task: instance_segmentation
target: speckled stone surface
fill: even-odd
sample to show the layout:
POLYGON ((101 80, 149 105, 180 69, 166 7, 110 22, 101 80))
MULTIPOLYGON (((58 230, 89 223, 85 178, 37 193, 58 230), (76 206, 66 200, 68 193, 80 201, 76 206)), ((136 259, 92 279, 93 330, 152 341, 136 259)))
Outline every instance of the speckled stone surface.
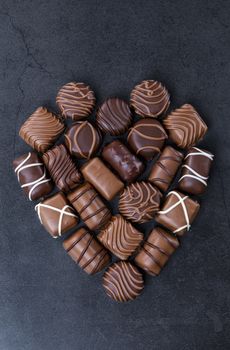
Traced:
MULTIPOLYGON (((224 0, 186 1, 110 1, 68 0, 32 1, 0 0, 0 108, 1 128, 0 173, 1 177, 0 202, 0 350, 141 350, 224 350, 230 348, 230 274, 229 250, 230 246, 230 116, 229 84, 230 78, 230 32, 229 19, 230 3, 224 0), (127 99, 133 86, 143 79, 157 79, 163 82, 171 92, 173 108, 188 102, 195 106, 209 126, 209 131, 200 145, 216 154, 208 190, 202 198, 200 213, 190 232, 183 238, 181 246, 158 278, 146 277, 146 285, 143 295, 131 303, 119 304, 111 301, 104 292, 101 283, 102 274, 90 278, 71 261, 63 249, 61 240, 52 240, 39 223, 34 210, 34 205, 23 197, 11 166, 13 159, 30 149, 18 136, 19 127, 38 106, 45 105, 56 111, 55 96, 60 87, 71 80, 84 81, 94 89, 99 103, 109 96, 117 96, 127 99)), ((142 226, 145 233, 150 232, 154 224, 151 222, 142 226)))

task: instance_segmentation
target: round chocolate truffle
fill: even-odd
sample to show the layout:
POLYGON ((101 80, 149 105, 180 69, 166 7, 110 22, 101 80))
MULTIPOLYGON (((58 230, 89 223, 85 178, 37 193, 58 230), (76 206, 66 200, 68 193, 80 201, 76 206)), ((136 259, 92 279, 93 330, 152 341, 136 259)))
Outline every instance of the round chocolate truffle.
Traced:
POLYGON ((62 87, 59 91, 56 98, 56 102, 61 112, 62 116, 66 118, 68 117, 74 120, 80 120, 86 118, 92 111, 95 105, 95 101, 96 101, 94 93, 91 88, 87 85, 83 83, 70 82, 62 87))
POLYGON ((80 121, 75 123, 69 128, 65 134, 65 143, 71 154, 77 158, 82 159, 88 159, 95 154, 101 142, 101 136, 97 129, 90 123, 86 121, 80 121))
POLYGON ((170 98, 169 94, 167 90, 160 82, 153 80, 144 80, 139 84, 135 86, 131 93, 130 104, 134 109, 137 114, 143 117, 153 117, 155 118, 167 110, 169 106, 170 102, 170 98))
POLYGON ((108 296, 114 300, 120 302, 125 302, 130 300, 134 300, 138 296, 139 296, 144 286, 143 278, 142 274, 138 270, 138 269, 129 262, 120 261, 110 266, 104 274, 103 279, 103 285, 108 296))
POLYGON ((156 187, 151 184, 147 182, 141 181, 143 182, 137 182, 130 185, 126 187, 123 191, 120 196, 119 203, 119 210, 122 215, 127 219, 133 222, 138 223, 144 223, 153 219, 155 214, 160 208, 160 202, 162 195, 160 191, 156 187))
POLYGON ((154 119, 147 118, 140 120, 134 124, 134 126, 130 130, 127 139, 128 142, 133 151, 137 154, 144 157, 147 161, 151 159, 158 153, 160 153, 166 138, 167 140, 167 135, 163 127, 160 122, 154 119))
POLYGON ((109 98, 100 106, 97 112, 97 123, 100 129, 105 133, 113 135, 118 135, 124 133, 128 128, 131 123, 132 119, 132 115, 128 103, 121 99, 117 98, 109 98))

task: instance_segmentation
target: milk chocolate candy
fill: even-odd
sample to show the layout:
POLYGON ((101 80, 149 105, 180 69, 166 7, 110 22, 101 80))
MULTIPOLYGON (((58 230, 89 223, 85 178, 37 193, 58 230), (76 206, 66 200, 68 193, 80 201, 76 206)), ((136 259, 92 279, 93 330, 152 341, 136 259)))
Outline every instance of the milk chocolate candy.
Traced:
POLYGON ((85 223, 89 229, 93 230, 102 228, 108 221, 111 217, 111 214, 108 208, 106 207, 101 198, 93 187, 89 183, 85 183, 81 185, 68 195, 68 199, 79 214, 81 218, 85 223))
POLYGON ((156 221, 167 228, 171 231, 179 236, 181 236, 190 229, 191 225, 195 218, 198 213, 200 206, 198 202, 193 200, 187 196, 183 194, 178 191, 169 192, 163 205, 161 211, 159 211, 155 217, 156 221))
POLYGON ((20 137, 29 145, 33 148, 39 152, 44 152, 52 146, 60 135, 64 130, 65 126, 54 114, 50 112, 44 107, 39 107, 25 122, 22 126, 19 132, 20 137))
POLYGON ((144 287, 143 277, 136 267, 129 262, 122 261, 115 263, 108 268, 104 274, 103 279, 103 285, 105 289, 107 295, 114 300, 120 302, 126 302, 130 300, 133 300, 140 295, 144 287))
POLYGON ((181 176, 179 180, 179 189, 185 192, 196 195, 202 194, 206 189, 211 165, 214 157, 211 153, 205 150, 196 147, 192 147, 194 148, 189 149, 187 155, 185 156, 184 163, 182 166, 182 171, 181 176))
POLYGON ((141 233, 120 215, 115 215, 117 216, 113 216, 109 223, 102 230, 97 237, 100 242, 109 250, 115 255, 121 259, 126 260, 136 250, 140 243, 143 239, 143 234, 141 233))
POLYGON ((19 182, 25 194, 28 196, 29 200, 36 200, 48 194, 52 191, 53 185, 52 181, 50 177, 47 173, 46 169, 43 163, 36 153, 32 152, 27 153, 29 154, 24 154, 13 161, 13 166, 19 182))
POLYGON ((160 227, 155 227, 149 235, 143 246, 138 253, 135 258, 135 263, 141 268, 149 274, 155 276, 159 275, 162 269, 165 265, 170 257, 173 253, 179 246, 179 242, 177 238, 168 233, 160 227))
POLYGON ((207 126, 193 106, 189 104, 184 104, 184 105, 170 113, 164 120, 163 123, 165 127, 169 134, 169 138, 180 148, 188 148, 194 145, 204 138, 204 136, 207 131, 208 127, 207 126))
POLYGON ((155 118, 166 111, 168 109, 170 102, 170 98, 169 94, 167 90, 160 82, 153 80, 145 80, 135 86, 131 93, 130 104, 134 109, 137 114, 143 117, 153 117, 155 118))
POLYGON ((166 146, 162 152, 159 158, 156 163, 154 163, 149 176, 148 180, 153 184, 163 191, 167 191, 179 167, 182 162, 183 156, 183 154, 179 152, 172 147, 170 146, 166 146))
POLYGON ((110 260, 109 254, 105 248, 84 228, 81 228, 63 242, 63 246, 73 260, 88 274, 92 275, 100 271, 107 266, 110 260))
POLYGON ((66 149, 64 145, 59 145, 46 152, 43 156, 43 160, 49 172, 57 187, 64 192, 68 192, 79 184, 81 180, 81 175, 71 158, 66 149))
POLYGON ((87 162, 81 169, 81 171, 86 181, 92 184, 95 188, 106 200, 110 201, 123 189, 124 185, 110 170, 98 157, 96 157, 87 162))
POLYGON ((67 200, 63 193, 60 192, 46 199, 37 205, 36 205, 35 209, 37 212, 41 223, 50 234, 54 238, 56 238, 75 226, 78 222, 78 218, 73 208, 69 205, 67 200))
POLYGON ((56 102, 60 110, 63 117, 66 118, 70 118, 73 120, 78 120, 83 119, 90 115, 93 110, 96 101, 94 93, 90 87, 84 83, 80 82, 70 82, 63 86, 59 91, 56 98, 56 102))
POLYGON ((120 177, 124 181, 128 182, 132 182, 143 172, 144 168, 143 164, 136 156, 132 154, 124 144, 118 140, 116 140, 105 146, 102 152, 102 157, 107 161, 120 177))

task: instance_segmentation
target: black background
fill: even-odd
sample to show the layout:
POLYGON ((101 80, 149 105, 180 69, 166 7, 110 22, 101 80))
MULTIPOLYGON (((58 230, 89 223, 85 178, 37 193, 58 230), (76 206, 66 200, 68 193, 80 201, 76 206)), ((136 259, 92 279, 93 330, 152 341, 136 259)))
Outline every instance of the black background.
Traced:
MULTIPOLYGON (((0 0, 0 96, 1 138, 0 169, 1 173, 0 270, 0 350, 73 350, 104 349, 108 350, 139 349, 183 350, 198 349, 229 349, 230 320, 229 316, 230 298, 229 256, 230 240, 229 224, 230 134, 230 101, 229 97, 230 79, 230 54, 229 1, 220 0, 196 1, 85 1, 68 0, 52 1, 24 1, 0 0), (157 79, 165 83, 171 93, 173 108, 187 102, 193 103, 209 126, 209 131, 201 145, 215 153, 215 160, 208 189, 202 200, 200 213, 190 232, 184 237, 181 246, 158 278, 147 277, 143 295, 134 302, 123 304, 112 302, 105 294, 101 284, 102 273, 91 278, 80 270, 65 253, 60 240, 52 240, 39 223, 34 210, 34 204, 24 199, 12 169, 12 160, 29 149, 18 135, 19 128, 29 114, 40 105, 51 106, 55 111, 55 96, 61 85, 72 80, 84 81, 90 84, 96 92, 99 103, 108 96, 115 95, 128 99, 130 92, 134 85, 144 79, 157 79)), ((144 231, 150 232, 151 224, 144 231)))

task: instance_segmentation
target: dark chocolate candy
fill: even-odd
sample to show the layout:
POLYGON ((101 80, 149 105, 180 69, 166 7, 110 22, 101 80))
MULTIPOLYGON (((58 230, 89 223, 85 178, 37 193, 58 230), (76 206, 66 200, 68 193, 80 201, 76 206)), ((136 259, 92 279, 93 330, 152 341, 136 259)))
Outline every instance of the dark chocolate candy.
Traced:
POLYGON ((46 152, 43 156, 43 160, 47 168, 57 187, 64 192, 68 192, 74 188, 80 183, 81 179, 81 174, 77 169, 75 165, 67 151, 64 145, 60 145, 56 146, 50 150, 46 152))
POLYGON ((136 156, 132 154, 124 144, 118 140, 116 140, 105 146, 102 152, 102 157, 110 164, 120 177, 123 181, 132 182, 143 172, 144 168, 143 164, 136 156))
POLYGON ((100 271, 109 264, 110 260, 109 254, 103 246, 84 228, 81 228, 78 230, 63 242, 63 246, 73 260, 88 274, 92 275, 100 271))
POLYGON ((13 161, 13 166, 19 182, 23 190, 30 200, 36 200, 50 193, 53 187, 53 183, 50 177, 47 173, 46 169, 42 161, 35 152, 30 152, 19 157, 13 161))
POLYGON ((103 279, 103 285, 108 296, 114 300, 120 302, 125 302, 134 299, 139 296, 142 291, 144 287, 143 277, 136 267, 129 262, 121 261, 116 263, 115 263, 108 268, 104 274, 103 279))
POLYGON ((163 205, 161 211, 158 212, 155 218, 156 221, 178 235, 181 236, 187 231, 189 230, 191 225, 195 218, 198 213, 200 206, 198 202, 193 200, 187 196, 183 194, 178 191, 169 192, 163 205))
POLYGON ((170 102, 170 98, 169 94, 167 90, 160 82, 153 80, 145 80, 135 86, 131 93, 130 104, 134 109, 137 114, 143 117, 156 117, 164 112, 168 109, 170 102))
POLYGON ((108 208, 106 207, 101 198, 92 186, 88 182, 81 185, 68 195, 68 199, 79 214, 81 218, 85 223, 89 229, 93 230, 102 228, 108 221, 111 217, 111 214, 108 208))
POLYGON ((75 123, 69 128, 65 134, 65 143, 71 154, 76 157, 80 159, 88 159, 92 157, 96 152, 101 142, 101 136, 97 129, 90 123, 86 121, 80 121, 75 123))
POLYGON ((101 105, 97 112, 97 116, 96 117, 98 126, 104 133, 108 133, 112 135, 118 135, 124 133, 128 128, 131 123, 132 119, 131 111, 127 102, 121 99, 117 98, 109 98, 101 105))
POLYGON ((105 165, 98 157, 96 157, 87 162, 81 169, 81 171, 86 181, 92 184, 96 189, 106 200, 110 201, 123 189, 124 185, 105 165))
POLYGON ((167 139, 167 135, 163 127, 160 122, 154 119, 147 118, 138 121, 134 125, 130 130, 127 139, 130 146, 133 151, 138 155, 142 156, 147 160, 151 159, 158 153, 160 153, 166 139, 167 139))
POLYGON ((167 146, 163 149, 162 153, 156 163, 154 163, 152 168, 148 179, 152 184, 156 185, 159 189, 163 191, 167 191, 179 167, 182 162, 183 156, 183 154, 179 152, 172 147, 171 146, 167 146))
POLYGON ((161 272, 161 270, 165 265, 170 257, 173 253, 179 246, 179 242, 177 238, 168 233, 160 227, 157 227, 152 230, 144 244, 135 258, 135 263, 144 270, 151 275, 156 276, 161 272))

